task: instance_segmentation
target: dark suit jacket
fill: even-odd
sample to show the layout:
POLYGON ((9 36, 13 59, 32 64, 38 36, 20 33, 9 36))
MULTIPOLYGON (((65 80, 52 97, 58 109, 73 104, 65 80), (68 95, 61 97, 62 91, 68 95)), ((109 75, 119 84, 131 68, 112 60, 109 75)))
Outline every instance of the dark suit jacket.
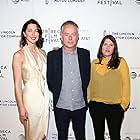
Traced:
MULTIPOLYGON (((54 107, 55 107, 59 98, 60 93, 62 84, 62 78, 63 74, 62 73, 63 68, 62 63, 63 65, 62 58, 62 48, 55 50, 48 52, 47 63, 47 81, 49 90, 53 93, 53 101, 54 107)), ((88 50, 81 48, 77 48, 78 57, 79 63, 80 72, 82 83, 83 96, 86 104, 87 106, 87 87, 89 83, 90 77, 90 54, 88 50)))

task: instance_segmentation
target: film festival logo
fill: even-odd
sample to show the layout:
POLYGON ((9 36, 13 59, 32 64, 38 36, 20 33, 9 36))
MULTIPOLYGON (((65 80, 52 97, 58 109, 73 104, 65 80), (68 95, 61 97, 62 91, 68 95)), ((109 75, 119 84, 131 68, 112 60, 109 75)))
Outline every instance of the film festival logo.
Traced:
POLYGON ((101 5, 106 6, 104 5, 108 6, 121 5, 119 6, 123 5, 121 0, 97 0, 97 5, 101 5))
MULTIPOLYGON (((44 42, 48 43, 49 44, 54 44, 54 43, 58 45, 60 42, 60 30, 59 29, 55 29, 47 28, 49 29, 44 29, 43 32, 44 38, 44 42)), ((81 32, 81 34, 84 34, 83 36, 81 36, 80 40, 83 41, 89 41, 91 38, 89 34, 88 35, 89 31, 88 29, 83 29, 78 32, 81 32), (87 34, 85 37, 85 33, 87 34)))

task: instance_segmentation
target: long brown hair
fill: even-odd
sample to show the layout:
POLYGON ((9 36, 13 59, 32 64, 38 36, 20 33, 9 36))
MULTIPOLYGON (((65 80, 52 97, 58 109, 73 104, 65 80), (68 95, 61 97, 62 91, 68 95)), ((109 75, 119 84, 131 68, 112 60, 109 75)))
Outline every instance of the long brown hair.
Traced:
POLYGON ((106 39, 110 39, 113 43, 114 44, 114 48, 111 59, 109 60, 108 65, 107 63, 108 68, 113 69, 119 68, 118 67, 120 63, 120 60, 118 50, 118 46, 115 38, 111 35, 106 35, 102 40, 100 44, 99 49, 97 55, 98 60, 99 58, 99 63, 97 64, 101 64, 101 62, 103 58, 102 48, 104 43, 106 39))

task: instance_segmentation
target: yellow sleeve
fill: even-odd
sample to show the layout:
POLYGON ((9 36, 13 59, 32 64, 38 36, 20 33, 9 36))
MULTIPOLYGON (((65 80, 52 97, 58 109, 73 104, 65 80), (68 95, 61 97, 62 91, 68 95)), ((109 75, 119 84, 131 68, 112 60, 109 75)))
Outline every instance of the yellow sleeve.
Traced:
POLYGON ((129 69, 127 64, 125 60, 123 59, 125 58, 121 58, 120 63, 119 69, 122 77, 122 87, 123 85, 122 90, 122 97, 121 104, 122 108, 126 111, 128 109, 130 102, 130 80, 129 69))

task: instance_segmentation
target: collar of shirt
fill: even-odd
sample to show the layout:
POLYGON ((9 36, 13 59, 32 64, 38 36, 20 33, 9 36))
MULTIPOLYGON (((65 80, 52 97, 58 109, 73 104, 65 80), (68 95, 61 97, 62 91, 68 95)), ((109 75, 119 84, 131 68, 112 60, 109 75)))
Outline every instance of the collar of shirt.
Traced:
POLYGON ((103 57, 101 64, 103 64, 107 65, 110 59, 111 58, 106 58, 108 57, 104 58, 103 57))
POLYGON ((62 49, 64 54, 69 54, 73 55, 77 54, 77 48, 72 52, 66 52, 63 46, 62 49))

